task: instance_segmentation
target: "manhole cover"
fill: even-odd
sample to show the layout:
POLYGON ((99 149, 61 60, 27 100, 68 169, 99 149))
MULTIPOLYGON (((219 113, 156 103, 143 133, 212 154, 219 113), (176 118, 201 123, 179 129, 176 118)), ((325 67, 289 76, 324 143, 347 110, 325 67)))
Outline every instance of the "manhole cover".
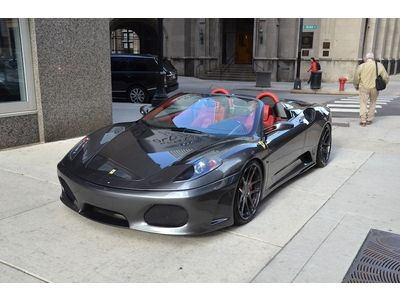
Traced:
POLYGON ((371 229, 353 262, 345 276, 342 282, 349 283, 400 283, 400 235, 373 229, 371 229))

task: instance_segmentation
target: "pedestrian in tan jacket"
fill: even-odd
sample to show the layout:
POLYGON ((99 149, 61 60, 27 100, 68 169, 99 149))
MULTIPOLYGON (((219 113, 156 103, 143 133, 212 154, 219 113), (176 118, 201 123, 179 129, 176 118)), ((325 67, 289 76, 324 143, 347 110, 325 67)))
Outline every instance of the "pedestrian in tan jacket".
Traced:
POLYGON ((360 105, 360 125, 364 127, 367 125, 371 124, 374 118, 376 106, 376 101, 379 93, 376 89, 375 85, 375 81, 377 77, 376 72, 376 68, 377 66, 378 75, 381 75, 383 79, 387 84, 389 80, 389 77, 383 65, 379 62, 375 63, 374 57, 374 53, 367 53, 365 58, 365 62, 359 65, 354 76, 353 84, 357 91, 359 89, 360 105), (367 108, 369 99, 369 108, 367 108))

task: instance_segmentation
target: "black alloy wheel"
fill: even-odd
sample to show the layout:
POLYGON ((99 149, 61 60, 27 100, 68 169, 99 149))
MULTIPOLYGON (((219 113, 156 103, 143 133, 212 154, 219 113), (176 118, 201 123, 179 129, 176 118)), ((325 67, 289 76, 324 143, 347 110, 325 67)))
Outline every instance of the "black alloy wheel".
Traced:
POLYGON ((238 186, 235 194, 234 205, 234 224, 239 225, 245 224, 252 220, 255 215, 261 198, 263 181, 263 176, 260 164, 254 161, 248 164, 243 171, 241 176, 239 180, 238 186))
POLYGON ((317 153, 316 162, 317 166, 321 168, 326 166, 328 163, 330 155, 331 149, 332 139, 330 126, 325 126, 321 135, 318 146, 317 153))
POLYGON ((148 100, 148 96, 147 91, 143 88, 139 86, 133 86, 129 91, 129 100, 133 103, 144 103, 148 100))

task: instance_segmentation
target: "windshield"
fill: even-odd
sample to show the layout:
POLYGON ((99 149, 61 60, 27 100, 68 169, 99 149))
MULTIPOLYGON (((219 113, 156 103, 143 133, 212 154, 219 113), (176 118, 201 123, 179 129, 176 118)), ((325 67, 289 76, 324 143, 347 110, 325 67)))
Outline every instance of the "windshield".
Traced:
POLYGON ((212 95, 184 94, 170 100, 153 110, 147 115, 143 119, 148 125, 157 127, 186 132, 228 136, 242 136, 249 135, 255 128, 257 112, 259 108, 259 101, 255 100, 247 100, 232 96, 218 95, 212 95))

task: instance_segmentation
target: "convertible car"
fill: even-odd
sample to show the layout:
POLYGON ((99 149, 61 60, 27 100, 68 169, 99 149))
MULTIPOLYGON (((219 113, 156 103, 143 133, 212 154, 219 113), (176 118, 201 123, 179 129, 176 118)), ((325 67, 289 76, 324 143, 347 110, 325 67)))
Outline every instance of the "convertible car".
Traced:
POLYGON ((208 94, 178 94, 151 110, 146 106, 140 108, 143 116, 139 121, 110 125, 86 136, 68 153, 58 165, 58 174, 62 189, 61 199, 64 204, 85 217, 108 224, 156 233, 180 235, 205 233, 229 226, 246 224, 255 217, 260 202, 266 195, 292 178, 315 166, 324 167, 328 163, 331 147, 331 115, 328 107, 294 100, 279 100, 275 94, 263 92, 256 97, 233 95, 223 89, 217 89, 208 94))

